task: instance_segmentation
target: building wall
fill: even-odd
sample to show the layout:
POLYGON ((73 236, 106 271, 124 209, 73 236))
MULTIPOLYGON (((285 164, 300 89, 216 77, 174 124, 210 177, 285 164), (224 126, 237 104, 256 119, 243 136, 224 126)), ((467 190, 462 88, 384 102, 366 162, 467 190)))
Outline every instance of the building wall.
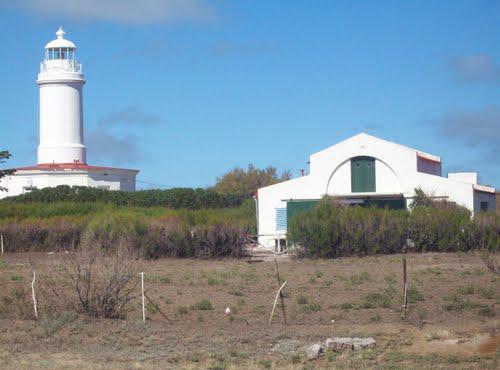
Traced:
POLYGON ((0 180, 0 186, 8 188, 8 192, 0 192, 0 199, 9 196, 14 196, 22 194, 29 190, 26 188, 33 187, 40 189, 62 185, 75 186, 86 186, 112 190, 135 191, 135 171, 119 171, 121 170, 105 171, 99 171, 18 171, 13 175, 5 177, 0 180))
MULTIPOLYGON (((285 235, 284 231, 276 232, 276 209, 286 207, 286 199, 298 200, 319 199, 325 195, 346 196, 402 194, 407 200, 407 205, 411 204, 415 188, 421 188, 428 194, 447 199, 465 207, 474 212, 478 209, 480 200, 485 194, 492 198, 488 193, 474 191, 472 183, 464 181, 460 178, 447 178, 418 171, 418 155, 416 150, 383 140, 363 133, 310 156, 310 174, 305 176, 278 184, 258 189, 259 215, 258 225, 259 243, 268 248, 274 247, 274 239, 285 235), (350 158, 358 156, 368 156, 376 158, 376 193, 351 193, 351 183, 350 158)), ((427 172, 435 171, 440 166, 436 165, 427 172)))
POLYGON ((481 210, 481 202, 487 202, 488 204, 488 211, 495 211, 496 209, 496 198, 495 194, 478 191, 474 191, 474 213, 480 212, 481 210))
MULTIPOLYGON (((351 163, 350 158, 342 163, 334 170, 329 179, 327 187, 326 194, 331 195, 351 195, 351 163)), ((401 193, 402 191, 401 185, 396 175, 390 167, 385 163, 376 158, 375 163, 376 185, 376 193, 401 193)))

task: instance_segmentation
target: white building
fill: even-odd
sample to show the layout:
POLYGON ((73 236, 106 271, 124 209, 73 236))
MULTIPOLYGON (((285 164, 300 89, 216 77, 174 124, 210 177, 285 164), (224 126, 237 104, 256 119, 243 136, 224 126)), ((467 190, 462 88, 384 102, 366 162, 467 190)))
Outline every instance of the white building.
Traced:
POLYGON ((65 32, 60 28, 56 33, 57 38, 46 45, 44 59, 40 66, 37 83, 40 89, 39 114, 39 131, 38 164, 27 167, 17 168, 15 174, 0 179, 0 186, 9 189, 5 192, 0 191, 0 198, 18 195, 36 189, 61 185, 98 187, 102 189, 135 191, 135 180, 138 170, 93 166, 86 164, 86 148, 84 144, 82 90, 85 82, 82 70, 82 65, 76 60, 76 48, 75 44, 64 38, 65 32))
POLYGON ((441 177, 441 161, 439 157, 372 136, 363 132, 346 140, 310 156, 310 174, 281 183, 258 189, 258 225, 259 243, 264 247, 277 249, 285 244, 287 223, 295 211, 310 208, 326 194, 348 204, 387 206, 393 208, 405 208, 411 203, 415 188, 420 188, 432 196, 454 202, 467 208, 473 212, 484 210, 495 210, 495 188, 477 184, 477 173, 449 173, 447 177, 441 177))

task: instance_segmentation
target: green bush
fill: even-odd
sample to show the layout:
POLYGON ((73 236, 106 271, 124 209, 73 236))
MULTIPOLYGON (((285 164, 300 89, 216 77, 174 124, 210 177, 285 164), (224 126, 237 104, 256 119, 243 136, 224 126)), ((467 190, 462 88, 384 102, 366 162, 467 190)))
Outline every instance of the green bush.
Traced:
POLYGON ((192 188, 175 188, 164 190, 142 190, 134 192, 114 191, 88 187, 63 185, 52 188, 47 188, 35 190, 29 193, 9 198, 9 202, 31 203, 36 202, 50 203, 57 202, 97 202, 108 203, 121 206, 158 207, 164 207, 176 209, 185 208, 191 209, 236 207, 242 204, 246 197, 242 195, 227 194, 219 193, 212 189, 192 188))
POLYGON ((468 210, 453 203, 432 201, 428 202, 421 201, 409 211, 374 208, 350 207, 337 204, 327 197, 311 210, 297 213, 290 221, 288 233, 290 243, 296 246, 300 256, 326 258, 332 258, 355 255, 359 256, 395 253, 409 250, 419 252, 447 252, 466 251, 475 249, 495 251, 500 244, 500 216, 492 212, 482 212, 472 218, 468 210))
POLYGON ((380 253, 393 253, 401 250, 407 239, 407 211, 402 211, 373 208, 347 207, 335 204, 325 199, 312 210, 298 213, 292 218, 288 232, 290 242, 303 247, 302 256, 330 258, 353 255, 364 255, 380 253))
POLYGON ((471 249, 469 244, 466 239, 466 232, 471 222, 471 216, 469 211, 465 208, 457 207, 453 209, 421 206, 413 209, 409 218, 408 236, 412 240, 415 251, 424 252, 430 251, 441 252, 464 251, 471 249))

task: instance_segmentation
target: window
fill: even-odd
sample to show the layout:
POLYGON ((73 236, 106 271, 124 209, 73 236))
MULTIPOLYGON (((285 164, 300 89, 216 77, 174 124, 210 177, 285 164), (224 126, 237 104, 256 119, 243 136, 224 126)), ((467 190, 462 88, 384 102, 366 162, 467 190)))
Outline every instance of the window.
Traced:
POLYGON ((37 189, 37 187, 35 186, 24 186, 23 189, 23 193, 30 193, 32 191, 37 189))
POLYGON ((287 227, 287 208, 277 208, 275 209, 276 213, 276 217, 275 222, 276 228, 275 226, 276 231, 286 231, 287 227))
POLYGON ((480 210, 483 211, 487 211, 488 209, 488 202, 486 201, 481 201, 480 204, 480 210))
POLYGON ((351 192, 376 192, 375 162, 375 158, 366 156, 359 156, 351 159, 351 192))

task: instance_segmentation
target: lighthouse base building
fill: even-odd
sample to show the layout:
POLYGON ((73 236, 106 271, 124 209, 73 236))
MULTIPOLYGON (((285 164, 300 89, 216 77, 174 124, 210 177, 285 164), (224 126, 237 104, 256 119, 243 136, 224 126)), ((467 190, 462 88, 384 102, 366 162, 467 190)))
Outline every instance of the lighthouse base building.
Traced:
POLYGON ((95 187, 100 189, 130 191, 135 191, 135 180, 138 170, 96 166, 75 163, 69 164, 41 164, 33 166, 17 168, 15 173, 0 180, 0 186, 8 190, 0 193, 0 198, 19 195, 30 192, 36 189, 40 189, 62 185, 95 187))
POLYGON ((36 82, 39 87, 39 107, 40 119, 38 155, 38 164, 33 166, 17 168, 15 173, 0 179, 0 187, 7 191, 0 191, 0 198, 19 195, 38 189, 62 185, 95 187, 103 189, 113 190, 134 191, 138 170, 96 166, 88 165, 86 161, 86 148, 84 144, 83 115, 83 86, 85 82, 81 64, 76 60, 76 48, 75 44, 64 38, 65 32, 60 28, 56 33, 57 38, 46 45, 44 59, 40 65, 40 71, 36 82))
POLYGON ((295 212, 312 208, 325 195, 331 196, 339 202, 350 205, 387 207, 395 209, 406 209, 413 200, 416 188, 420 188, 426 193, 435 198, 451 201, 465 207, 474 213, 488 210, 495 211, 495 188, 478 184, 476 172, 458 173, 450 173, 444 178, 441 173, 441 161, 439 157, 372 136, 364 133, 359 134, 310 156, 310 173, 305 176, 258 189, 258 223, 259 245, 265 248, 280 250, 285 246, 288 223, 295 212))

